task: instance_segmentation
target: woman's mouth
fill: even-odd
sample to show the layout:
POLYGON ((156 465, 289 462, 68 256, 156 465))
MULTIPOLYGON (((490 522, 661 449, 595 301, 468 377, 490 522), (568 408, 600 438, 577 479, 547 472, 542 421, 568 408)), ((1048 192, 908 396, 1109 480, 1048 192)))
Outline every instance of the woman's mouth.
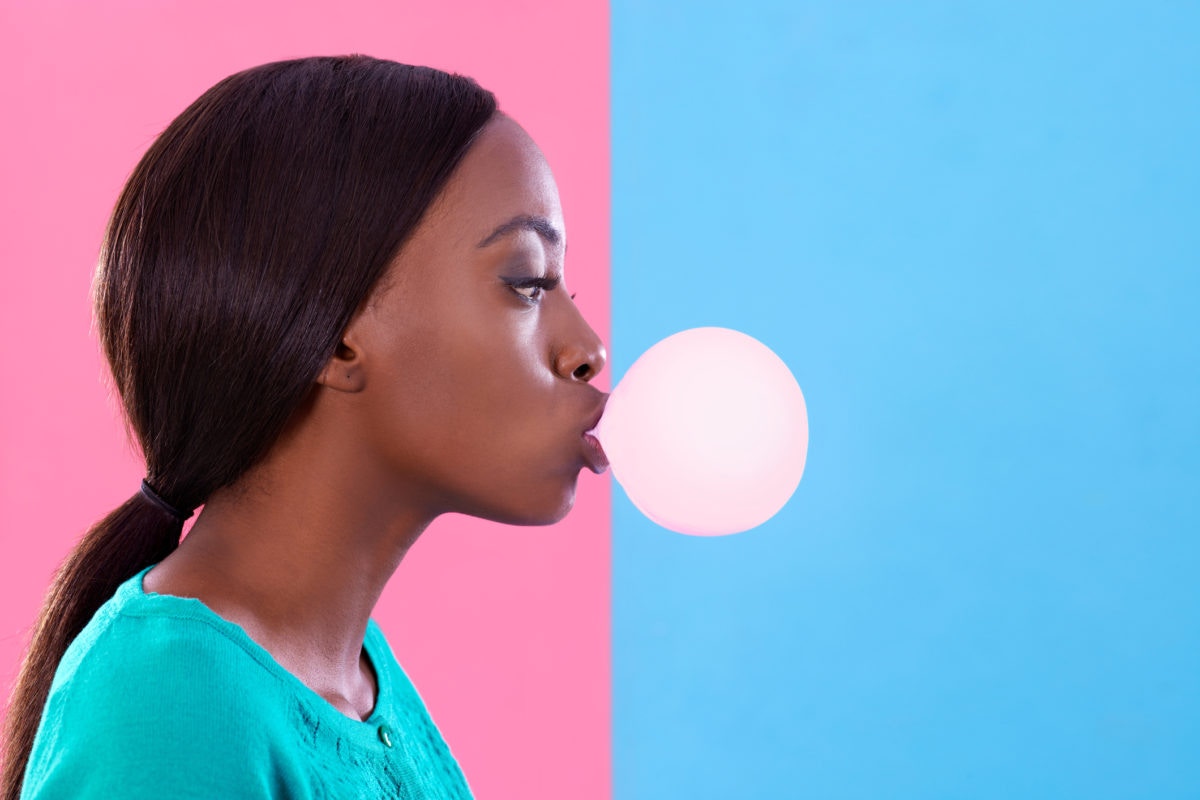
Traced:
POLYGON ((599 441, 591 430, 582 434, 584 459, 590 469, 597 474, 603 473, 609 466, 609 461, 599 441))
POLYGON ((592 413, 581 436, 583 444, 583 457, 588 467, 596 474, 602 474, 609 466, 609 460, 598 438, 595 433, 598 427, 606 407, 609 395, 604 393, 596 392, 598 402, 592 413))

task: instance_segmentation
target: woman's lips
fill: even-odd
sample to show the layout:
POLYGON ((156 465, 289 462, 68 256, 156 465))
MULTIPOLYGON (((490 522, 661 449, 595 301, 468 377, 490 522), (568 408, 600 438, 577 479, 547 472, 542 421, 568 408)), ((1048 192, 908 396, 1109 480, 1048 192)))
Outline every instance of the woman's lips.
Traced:
POLYGON ((581 436, 583 447, 583 456, 588 467, 596 474, 602 474, 609 466, 609 460, 595 432, 600 422, 610 395, 604 393, 596 392, 598 402, 591 415, 581 436))
POLYGON ((582 434, 584 459, 591 470, 597 474, 603 473, 609 466, 609 461, 599 441, 591 430, 582 434))

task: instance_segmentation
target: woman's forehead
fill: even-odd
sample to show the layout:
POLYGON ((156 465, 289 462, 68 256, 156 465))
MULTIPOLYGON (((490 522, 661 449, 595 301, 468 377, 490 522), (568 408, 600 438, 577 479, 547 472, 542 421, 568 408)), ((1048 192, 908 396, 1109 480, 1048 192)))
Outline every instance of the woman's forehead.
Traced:
POLYGON ((516 122, 499 114, 480 133, 449 180, 437 204, 439 213, 431 215, 453 225, 474 245, 480 244, 500 227, 519 219, 544 220, 561 241, 565 236, 558 190, 548 164, 534 141, 516 122))

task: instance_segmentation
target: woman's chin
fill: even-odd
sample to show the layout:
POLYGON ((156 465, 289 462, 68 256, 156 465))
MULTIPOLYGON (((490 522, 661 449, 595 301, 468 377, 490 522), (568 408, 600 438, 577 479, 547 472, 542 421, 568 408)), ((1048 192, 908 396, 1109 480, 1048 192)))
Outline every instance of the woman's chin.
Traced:
POLYGON ((572 509, 575 501, 575 492, 573 484, 568 491, 553 497, 546 498, 544 502, 533 505, 526 505, 520 508, 507 509, 496 515, 488 517, 496 521, 506 524, 524 526, 542 526, 555 524, 565 518, 572 509))

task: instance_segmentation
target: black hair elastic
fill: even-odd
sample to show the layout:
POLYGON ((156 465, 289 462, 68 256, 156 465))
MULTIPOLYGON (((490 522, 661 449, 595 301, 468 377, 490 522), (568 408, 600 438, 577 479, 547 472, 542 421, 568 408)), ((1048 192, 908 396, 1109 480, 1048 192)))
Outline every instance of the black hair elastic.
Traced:
POLYGON ((141 483, 141 493, 153 503, 182 523, 192 516, 195 510, 186 513, 176 508, 165 500, 152 489, 144 478, 141 483))

